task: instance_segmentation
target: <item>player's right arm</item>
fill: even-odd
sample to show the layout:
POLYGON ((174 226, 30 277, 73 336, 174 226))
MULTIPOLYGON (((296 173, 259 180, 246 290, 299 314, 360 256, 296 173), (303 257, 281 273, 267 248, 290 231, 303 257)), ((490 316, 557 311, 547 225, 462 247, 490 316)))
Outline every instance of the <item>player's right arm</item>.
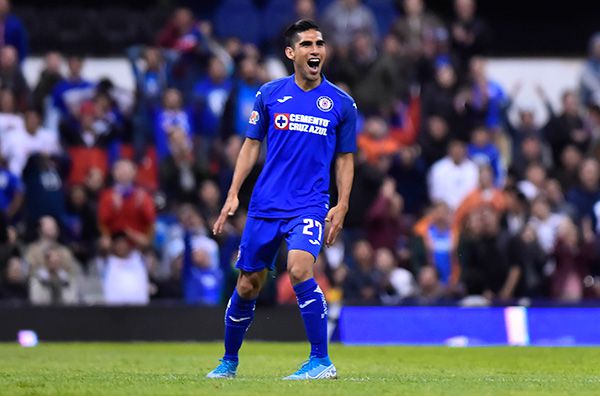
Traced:
POLYGON ((218 218, 213 227, 213 233, 216 235, 221 233, 228 216, 232 216, 238 208, 239 202, 238 195, 240 188, 257 161, 260 151, 261 145, 261 141, 249 138, 246 138, 243 144, 238 157, 235 168, 232 183, 227 195, 227 198, 218 218))
POLYGON ((261 91, 258 91, 253 110, 250 116, 248 128, 246 134, 247 137, 244 142, 241 149, 235 166, 233 178, 231 186, 228 192, 227 198, 218 218, 213 227, 213 232, 216 236, 221 233, 228 216, 232 216, 238 208, 239 202, 238 195, 240 188, 257 161, 260 153, 261 144, 266 134, 268 128, 267 117, 267 111, 263 103, 261 91))

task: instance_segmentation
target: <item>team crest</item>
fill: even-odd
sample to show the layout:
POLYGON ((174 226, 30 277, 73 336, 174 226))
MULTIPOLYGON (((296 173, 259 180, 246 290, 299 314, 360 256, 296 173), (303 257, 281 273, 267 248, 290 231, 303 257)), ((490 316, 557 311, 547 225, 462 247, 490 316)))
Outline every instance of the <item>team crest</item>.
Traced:
POLYGON ((259 113, 256 111, 252 111, 249 118, 249 123, 253 125, 256 125, 260 118, 259 113))
POLYGON ((285 113, 275 113, 274 118, 274 125, 275 129, 280 130, 287 130, 289 125, 289 114, 285 113))
POLYGON ((317 99, 317 107, 322 111, 326 112, 330 111, 333 107, 333 103, 332 99, 327 96, 322 96, 317 99))

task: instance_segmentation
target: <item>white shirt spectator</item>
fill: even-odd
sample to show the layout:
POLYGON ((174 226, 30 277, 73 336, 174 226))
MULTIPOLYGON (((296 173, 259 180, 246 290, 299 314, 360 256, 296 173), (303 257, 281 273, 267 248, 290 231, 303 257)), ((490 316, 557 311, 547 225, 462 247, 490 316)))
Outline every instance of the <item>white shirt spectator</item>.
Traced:
POLYGON ((377 39, 377 23, 373 13, 369 8, 357 1, 357 5, 349 7, 345 5, 343 0, 338 0, 331 4, 324 12, 323 21, 325 28, 332 40, 335 44, 344 46, 349 45, 353 38, 355 33, 359 32, 367 32, 371 36, 373 40, 377 39))
POLYGON ((106 262, 105 273, 103 281, 103 287, 105 303, 111 305, 146 305, 149 301, 148 272, 140 252, 133 250, 129 256, 125 258, 121 258, 114 255, 109 256, 106 262))
POLYGON ((460 204, 468 194, 478 186, 478 168, 471 160, 467 159, 458 164, 448 157, 445 157, 434 163, 430 171, 428 180, 429 184, 430 197, 432 201, 441 201, 447 204, 453 211, 457 209, 460 204))
POLYGON ((61 152, 59 141, 56 133, 44 128, 38 128, 35 134, 28 133, 23 125, 2 135, 1 146, 2 155, 8 162, 8 166, 12 173, 20 177, 30 155, 37 153, 57 154, 61 152))
POLYGON ((532 217, 529 222, 535 231, 537 236, 538 241, 545 253, 551 253, 554 249, 559 227, 564 220, 566 219, 564 215, 558 214, 552 214, 543 220, 536 217, 532 217))

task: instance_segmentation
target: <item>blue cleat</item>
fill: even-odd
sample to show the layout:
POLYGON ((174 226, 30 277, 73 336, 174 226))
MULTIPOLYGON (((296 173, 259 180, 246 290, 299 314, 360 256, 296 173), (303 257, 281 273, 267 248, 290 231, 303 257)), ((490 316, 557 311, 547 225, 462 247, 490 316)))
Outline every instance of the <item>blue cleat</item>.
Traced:
POLYGON ((207 378, 235 378, 238 364, 239 363, 231 360, 220 359, 220 364, 213 370, 206 375, 207 378))
POLYGON ((335 367, 328 357, 322 358, 311 356, 308 361, 304 362, 298 371, 291 375, 283 378, 285 380, 306 380, 329 379, 337 379, 337 373, 335 367))

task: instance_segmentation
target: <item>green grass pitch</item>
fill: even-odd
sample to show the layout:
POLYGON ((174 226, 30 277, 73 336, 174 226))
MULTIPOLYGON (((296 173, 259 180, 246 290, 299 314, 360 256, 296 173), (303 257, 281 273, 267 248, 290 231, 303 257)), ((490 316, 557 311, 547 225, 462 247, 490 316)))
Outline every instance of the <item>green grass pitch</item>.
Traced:
POLYGON ((412 347, 354 347, 331 345, 331 356, 338 370, 339 379, 319 382, 287 382, 279 379, 294 371, 307 353, 307 345, 300 343, 267 343, 249 342, 242 347, 238 378, 231 380, 206 380, 203 375, 217 364, 222 351, 221 343, 44 343, 34 348, 22 348, 15 344, 0 344, 0 395, 9 395, 272 395, 426 395, 600 395, 600 348, 521 348, 500 347, 478 348, 412 347))

